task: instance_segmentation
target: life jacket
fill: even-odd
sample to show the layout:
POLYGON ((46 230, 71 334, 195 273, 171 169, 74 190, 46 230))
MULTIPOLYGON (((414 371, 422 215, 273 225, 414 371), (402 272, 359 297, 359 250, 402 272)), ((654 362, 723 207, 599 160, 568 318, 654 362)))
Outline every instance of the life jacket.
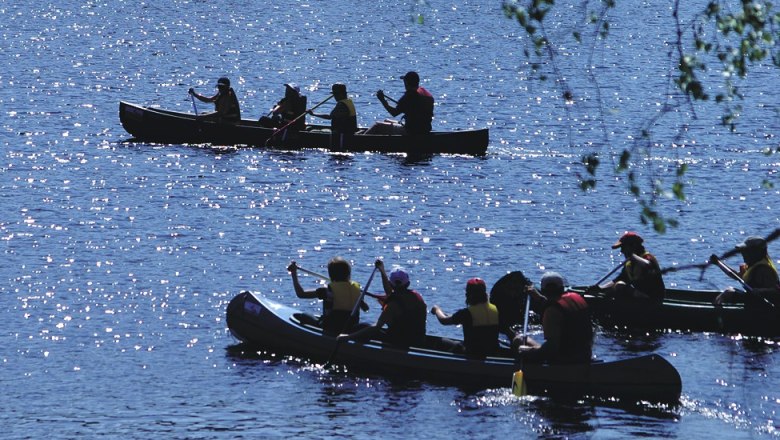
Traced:
MULTIPOLYGON (((754 264, 747 267, 747 268, 742 275, 743 279, 749 286, 754 287, 760 287, 758 286, 753 286, 751 282, 754 271, 755 268, 761 266, 769 266, 774 274, 775 281, 774 285, 778 285, 778 274, 777 270, 769 257, 767 257, 754 264)), ((768 286, 759 286, 762 287, 770 287, 768 286)))
POLYGON ((466 351, 466 356, 474 358, 483 358, 487 355, 493 354, 498 348, 499 324, 499 312, 495 305, 489 302, 469 306, 468 310, 471 317, 471 325, 463 325, 464 344, 466 351))
POLYGON ((336 335, 342 332, 348 332, 353 326, 359 322, 359 315, 360 311, 358 307, 353 317, 352 312, 362 292, 359 284, 354 281, 341 281, 339 282, 331 282, 328 286, 326 297, 323 301, 323 308, 322 323, 324 334, 336 335))
POLYGON ((241 119, 240 108, 237 98, 233 89, 229 88, 228 92, 224 94, 220 93, 217 97, 215 103, 215 109, 222 119, 226 121, 238 121, 241 119))
POLYGON ((581 295, 571 292, 567 292, 550 305, 561 311, 563 318, 561 322, 561 336, 559 352, 549 361, 563 363, 584 363, 590 361, 592 353, 593 330, 587 303, 581 295))
POLYGON ((431 124, 433 117, 434 99, 430 92, 419 86, 415 93, 411 93, 407 92, 402 98, 405 104, 403 107, 406 131, 410 134, 428 134, 433 129, 431 124))
POLYGON ((623 271, 629 283, 636 289, 647 295, 652 299, 658 302, 662 301, 665 295, 665 287, 661 273, 660 267, 655 257, 650 252, 645 252, 641 257, 651 262, 651 268, 641 276, 637 273, 638 267, 634 267, 633 261, 628 261, 625 266, 623 271))
POLYGON ((344 118, 333 118, 331 121, 331 128, 333 132, 346 133, 350 134, 354 133, 358 130, 357 125, 356 109, 352 100, 348 98, 346 98, 339 101, 337 105, 344 105, 348 111, 348 117, 344 118))
POLYGON ((393 321, 389 327, 386 340, 390 343, 400 347, 407 348, 412 345, 417 346, 421 346, 424 341, 426 329, 427 307, 421 296, 418 292, 410 290, 395 292, 388 297, 387 301, 387 305, 393 304, 401 309, 400 317, 397 315, 393 317, 393 321))
POLYGON ((361 287, 356 281, 341 281, 339 282, 332 282, 328 285, 329 295, 332 299, 332 310, 337 311, 347 311, 351 313, 361 294, 361 287))

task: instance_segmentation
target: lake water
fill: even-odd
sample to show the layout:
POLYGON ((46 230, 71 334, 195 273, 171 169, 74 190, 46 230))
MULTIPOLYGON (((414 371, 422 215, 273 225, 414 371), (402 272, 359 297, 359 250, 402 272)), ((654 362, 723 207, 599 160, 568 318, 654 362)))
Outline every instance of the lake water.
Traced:
MULTIPOLYGON (((663 103, 671 37, 669 5, 642 3, 614 11, 611 40, 593 53, 599 87, 588 81, 581 68, 588 55, 570 47, 559 47, 559 63, 576 100, 566 108, 553 81, 529 80, 522 33, 516 23, 503 17, 499 2, 328 2, 82 1, 0 2, 0 105, 2 214, 0 224, 4 262, 0 267, 0 416, 4 438, 235 438, 416 437, 771 438, 780 436, 780 349, 775 341, 714 334, 629 335, 600 330, 594 352, 606 360, 655 351, 673 362, 683 378, 683 395, 679 407, 512 397, 509 388, 469 391, 457 387, 325 371, 300 359, 237 354, 225 323, 225 306, 234 295, 248 288, 314 313, 319 304, 295 299, 286 267, 290 260, 320 273, 332 255, 341 255, 354 263, 353 278, 365 284, 376 257, 405 268, 428 302, 451 312, 462 306, 464 280, 477 275, 492 283, 508 272, 520 269, 535 280, 546 270, 559 270, 574 284, 591 284, 621 261, 610 246, 624 230, 638 230, 664 267, 702 262, 712 253, 723 253, 748 235, 765 235, 780 226, 778 189, 761 185, 765 178, 777 184, 778 156, 761 152, 778 146, 778 70, 760 66, 751 71, 738 132, 731 134, 718 125, 718 108, 696 107, 696 118, 677 136, 688 106, 666 116, 653 130, 659 142, 642 162, 640 181, 672 180, 675 163, 687 162, 686 201, 664 201, 661 210, 681 223, 662 236, 639 222, 639 207, 607 160, 596 191, 579 191, 580 156, 591 151, 620 151, 663 103), (437 100, 435 128, 490 127, 491 143, 485 158, 438 156, 421 160, 378 154, 335 155, 320 151, 290 152, 128 143, 117 114, 120 99, 191 112, 187 88, 211 93, 218 76, 231 77, 246 118, 263 116, 280 97, 286 82, 299 83, 314 104, 327 97, 332 82, 346 82, 363 126, 388 116, 373 96, 377 88, 396 98, 402 94, 401 73, 416 69, 437 100)), ((731 283, 720 271, 669 273, 668 286, 721 289, 731 283)), ((428 322, 428 332, 457 337, 459 330, 428 322)), ((580 19, 579 10, 567 9, 562 18, 580 19)), ((780 247, 774 242, 769 251, 776 260, 780 247)), ((376 306, 365 318, 376 319, 376 306)))

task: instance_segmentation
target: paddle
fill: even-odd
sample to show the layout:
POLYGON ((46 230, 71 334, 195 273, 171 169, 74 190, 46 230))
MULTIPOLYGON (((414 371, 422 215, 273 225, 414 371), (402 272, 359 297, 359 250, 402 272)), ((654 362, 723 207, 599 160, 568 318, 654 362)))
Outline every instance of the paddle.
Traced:
POLYGON ((265 142, 265 146, 267 147, 269 142, 279 133, 283 131, 296 122, 302 117, 304 117, 309 111, 313 111, 322 105, 333 97, 332 93, 326 99, 322 101, 312 108, 306 111, 272 133, 265 142))
MULTIPOLYGON (((717 255, 714 254, 710 256, 709 263, 717 266, 728 276, 740 283, 744 289, 748 293, 753 293, 754 291, 752 287, 745 282, 743 278, 738 275, 734 270, 722 261, 717 255)), ((758 295, 764 302, 774 308, 776 307, 775 304, 770 301, 762 295, 758 295)))
POLYGON ((603 277, 598 281, 594 284, 599 287, 603 282, 609 278, 616 272, 621 269, 626 265, 627 261, 628 260, 625 260, 622 262, 603 277))
MULTIPOLYGON (((347 330, 347 327, 349 323, 356 314, 359 307, 363 300, 364 295, 365 296, 377 270, 375 266, 369 278, 353 308, 348 319, 343 329, 342 328, 342 333, 347 330)), ((337 336, 334 348, 325 365, 324 366, 326 369, 331 364, 334 359, 340 344, 340 340, 337 336)))
MULTIPOLYGON (((682 270, 695 269, 701 269, 700 281, 704 278, 704 272, 713 263, 709 260, 708 262, 681 266, 671 267, 662 269, 661 273, 665 274, 670 272, 674 272, 682 270)), ((768 243, 777 239, 780 238, 780 228, 777 228, 765 238, 766 242, 768 243)), ((719 259, 726 259, 740 252, 740 249, 734 248, 720 255, 719 259)))
POLYGON ((194 94, 190 93, 189 93, 192 103, 195 115, 197 116, 198 115, 198 111, 195 100, 194 94))
MULTIPOLYGON (((297 265, 298 270, 309 275, 317 277, 321 279, 329 282, 330 278, 322 274, 308 270, 297 265)), ((366 295, 379 300, 385 300, 387 296, 372 293, 366 291, 365 294, 366 295)))
MULTIPOLYGON (((520 369, 513 374, 512 391, 515 396, 521 397, 527 394, 527 385, 524 379, 524 375, 522 370, 523 366, 523 358, 521 355, 520 362, 520 369)), ((526 302, 524 315, 523 332, 523 345, 527 345, 527 332, 530 309, 531 295, 527 293, 526 298, 526 302)))

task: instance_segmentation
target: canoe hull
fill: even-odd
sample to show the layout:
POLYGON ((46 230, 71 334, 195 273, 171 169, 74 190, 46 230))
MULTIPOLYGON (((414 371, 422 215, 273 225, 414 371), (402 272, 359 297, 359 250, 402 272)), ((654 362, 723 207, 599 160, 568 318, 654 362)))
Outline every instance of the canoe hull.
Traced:
MULTIPOLYGON (((266 142, 276 130, 260 126, 258 121, 242 120, 237 123, 220 123, 212 121, 198 121, 193 114, 172 111, 142 106, 126 102, 120 102, 119 111, 120 120, 125 130, 138 141, 167 144, 209 144, 223 146, 266 146, 266 142)), ((484 129, 447 132, 433 132, 427 135, 414 136, 369 134, 358 133, 349 147, 337 150, 341 152, 356 152, 373 151, 385 153, 437 154, 442 153, 452 154, 481 155, 486 154, 489 138, 489 131, 484 129)), ((288 138, 278 135, 273 138, 269 146, 289 150, 312 148, 333 150, 330 146, 330 130, 324 126, 307 126, 307 130, 292 134, 288 138)))
MULTIPOLYGON (((675 368, 659 355, 650 355, 614 362, 596 362, 584 365, 552 365, 527 363, 522 366, 529 393, 540 395, 579 396, 586 395, 667 402, 677 402, 681 391, 681 379, 675 368)), ((478 360, 468 359, 463 356, 440 350, 442 337, 428 336, 425 347, 398 350, 384 345, 379 341, 360 343, 350 341, 339 345, 334 361, 360 370, 481 388, 510 386, 514 372, 521 368, 506 350, 499 356, 478 360)), ((302 324, 296 317, 298 311, 251 292, 243 292, 231 300, 227 310, 227 323, 232 334, 244 343, 277 353, 299 355, 318 362, 327 361, 336 346, 335 338, 323 335, 320 329, 302 324)))
POLYGON ((714 306, 713 301, 719 292, 711 290, 699 290, 667 289, 666 298, 661 304, 653 304, 641 301, 623 300, 615 300, 601 296, 585 295, 593 317, 601 326, 633 330, 666 330, 736 334, 751 336, 773 337, 780 336, 780 312, 769 307, 765 308, 746 309, 742 304, 727 304, 720 306, 714 306))

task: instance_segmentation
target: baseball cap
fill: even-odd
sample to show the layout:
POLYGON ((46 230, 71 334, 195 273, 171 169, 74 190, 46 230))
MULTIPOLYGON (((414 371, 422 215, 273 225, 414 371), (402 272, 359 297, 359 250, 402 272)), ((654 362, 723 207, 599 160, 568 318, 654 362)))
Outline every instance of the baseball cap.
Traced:
POLYGON ((407 273, 401 269, 397 269, 392 272, 389 277, 391 284, 404 286, 409 284, 409 277, 407 273))
POLYGON ((231 86, 230 85, 230 81, 229 79, 225 77, 220 77, 217 82, 217 86, 223 85, 227 87, 231 86))
POLYGON ((616 243, 612 245, 612 249, 616 249, 621 247, 625 244, 639 244, 643 243, 643 238, 634 232, 629 231, 624 233, 616 243))
POLYGON ((736 245, 736 249, 764 249, 767 247, 767 243, 765 239, 761 237, 755 236, 751 236, 747 238, 742 242, 736 245))

